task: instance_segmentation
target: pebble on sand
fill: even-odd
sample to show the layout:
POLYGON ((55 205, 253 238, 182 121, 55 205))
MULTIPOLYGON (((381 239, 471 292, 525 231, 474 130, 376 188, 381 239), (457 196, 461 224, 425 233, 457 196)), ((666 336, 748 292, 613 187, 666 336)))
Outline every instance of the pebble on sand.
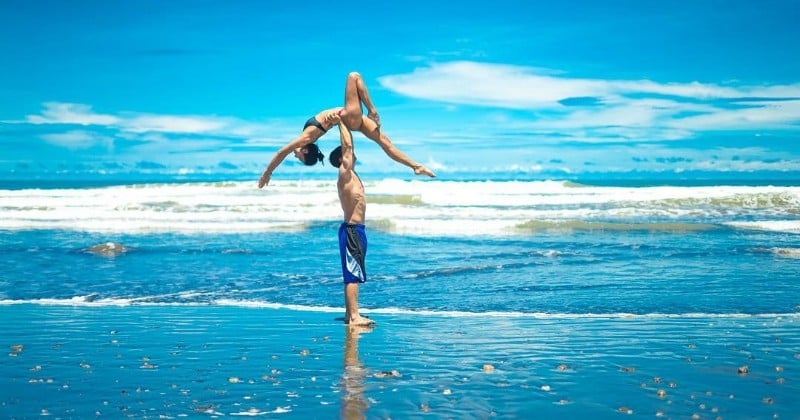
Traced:
POLYGON ((400 377, 402 376, 399 371, 395 370, 390 370, 392 371, 383 371, 375 373, 373 376, 377 378, 396 377, 400 377))
POLYGON ((206 406, 200 406, 194 407, 194 411, 200 413, 210 413, 213 411, 214 407, 214 405, 208 405, 206 406))

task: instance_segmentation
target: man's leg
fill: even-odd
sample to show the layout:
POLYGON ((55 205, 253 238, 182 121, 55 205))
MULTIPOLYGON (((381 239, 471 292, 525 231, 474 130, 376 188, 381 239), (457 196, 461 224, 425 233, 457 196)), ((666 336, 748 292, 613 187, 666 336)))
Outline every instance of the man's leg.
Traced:
POLYGON ((359 283, 346 283, 344 287, 346 315, 345 321, 348 323, 353 319, 360 317, 358 310, 358 301, 359 283))
POLYGON ((358 303, 359 283, 349 283, 345 284, 345 300, 346 314, 345 323, 355 326, 364 325, 372 325, 376 322, 368 318, 364 317, 359 314, 358 303))

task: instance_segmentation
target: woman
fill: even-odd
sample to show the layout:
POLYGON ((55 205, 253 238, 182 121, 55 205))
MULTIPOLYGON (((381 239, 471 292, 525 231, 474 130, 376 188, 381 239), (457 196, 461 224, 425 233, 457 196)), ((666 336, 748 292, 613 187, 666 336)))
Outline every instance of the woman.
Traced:
POLYGON ((348 129, 362 132, 368 138, 378 143, 387 155, 394 160, 409 167, 418 175, 422 174, 435 177, 434 173, 424 166, 415 162, 394 146, 389 138, 381 132, 379 115, 369 96, 362 78, 358 72, 350 72, 347 77, 345 92, 345 106, 327 109, 320 112, 306 122, 300 135, 289 143, 281 148, 272 159, 259 180, 258 189, 268 184, 273 172, 291 152, 303 163, 310 166, 322 161, 324 156, 314 142, 327 132, 340 119, 348 129), (362 102, 368 111, 368 115, 364 116, 362 110, 362 102))

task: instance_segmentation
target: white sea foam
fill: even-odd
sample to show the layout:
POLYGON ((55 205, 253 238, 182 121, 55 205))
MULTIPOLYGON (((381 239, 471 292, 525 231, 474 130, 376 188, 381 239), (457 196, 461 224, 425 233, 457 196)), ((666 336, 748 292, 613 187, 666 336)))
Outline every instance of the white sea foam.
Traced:
POLYGON ((784 232, 795 233, 800 233, 800 220, 778 220, 774 221, 753 221, 731 222, 726 223, 731 226, 739 228, 784 232))
MULTIPOLYGON (((409 317, 483 318, 570 319, 651 319, 684 318, 800 318, 800 312, 776 313, 709 313, 699 312, 677 313, 647 313, 643 314, 627 313, 565 313, 504 311, 488 311, 482 312, 470 311, 412 309, 388 307, 386 308, 360 308, 360 312, 367 314, 382 314, 409 317)), ((0 306, 23 305, 95 307, 136 306, 184 307, 208 306, 235 307, 250 309, 285 310, 300 312, 327 313, 342 313, 343 309, 338 307, 276 303, 267 301, 251 300, 221 299, 210 302, 155 302, 148 298, 127 299, 123 298, 98 299, 94 300, 89 296, 78 296, 70 298, 56 299, 42 299, 0 300, 0 306)))
MULTIPOLYGON (((367 221, 370 226, 392 232, 425 235, 506 235, 523 233, 516 227, 542 222, 565 226, 565 222, 641 223, 660 222, 720 224, 739 228, 772 230, 800 233, 800 187, 739 186, 689 187, 591 187, 556 181, 471 182, 427 180, 393 180, 365 182, 368 201, 367 221)), ((0 230, 57 229, 99 232, 138 233, 161 232, 200 233, 286 231, 302 230, 312 223, 338 222, 342 218, 334 181, 276 181, 259 191, 252 182, 157 184, 80 189, 24 190, 0 190, 0 230)))

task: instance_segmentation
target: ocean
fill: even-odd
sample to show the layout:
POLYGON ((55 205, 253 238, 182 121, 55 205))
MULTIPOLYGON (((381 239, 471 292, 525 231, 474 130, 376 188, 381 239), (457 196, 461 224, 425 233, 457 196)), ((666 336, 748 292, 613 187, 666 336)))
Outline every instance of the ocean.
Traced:
POLYGON ((343 298, 337 238, 341 215, 334 179, 278 179, 260 191, 253 180, 143 180, 118 183, 77 180, 0 182, 0 318, 4 351, 0 359, 0 414, 1 418, 125 416, 162 418, 248 416, 296 418, 617 418, 621 416, 679 418, 800 418, 800 200, 800 183, 648 181, 425 179, 399 178, 367 179, 367 282, 360 287, 362 313, 377 321, 374 329, 343 326, 343 298))

